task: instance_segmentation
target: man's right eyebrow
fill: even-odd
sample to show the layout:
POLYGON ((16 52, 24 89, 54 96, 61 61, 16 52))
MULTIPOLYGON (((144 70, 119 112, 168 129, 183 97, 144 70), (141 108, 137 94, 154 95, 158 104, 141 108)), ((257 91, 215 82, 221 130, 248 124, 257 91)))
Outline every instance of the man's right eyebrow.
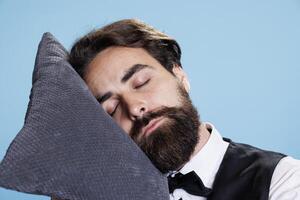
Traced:
POLYGON ((105 94, 96 96, 97 101, 101 104, 112 96, 112 92, 106 92, 105 94))

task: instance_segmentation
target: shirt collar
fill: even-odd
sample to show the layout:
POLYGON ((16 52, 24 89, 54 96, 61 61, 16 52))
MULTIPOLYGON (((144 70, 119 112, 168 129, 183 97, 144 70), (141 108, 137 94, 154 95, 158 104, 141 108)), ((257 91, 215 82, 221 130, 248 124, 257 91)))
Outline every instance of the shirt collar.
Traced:
POLYGON ((196 171, 194 172, 199 176, 206 187, 208 187, 212 188, 213 182, 215 178, 217 172, 224 156, 229 144, 229 143, 223 140, 221 135, 213 125, 209 123, 205 123, 206 127, 209 129, 211 129, 211 133, 209 138, 207 142, 203 147, 190 161, 185 164, 183 168, 182 167, 180 171, 182 174, 186 174, 192 171, 196 171))

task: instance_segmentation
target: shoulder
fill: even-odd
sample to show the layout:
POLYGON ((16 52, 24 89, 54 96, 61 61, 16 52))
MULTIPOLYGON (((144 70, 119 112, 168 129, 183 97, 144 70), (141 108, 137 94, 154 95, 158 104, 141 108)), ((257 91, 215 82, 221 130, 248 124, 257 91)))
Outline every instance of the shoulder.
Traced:
POLYGON ((270 200, 274 199, 300 199, 300 160, 295 159, 289 156, 282 158, 277 165, 274 171, 271 181, 270 187, 269 198, 270 200))
POLYGON ((234 142, 229 139, 225 138, 224 139, 224 140, 229 142, 230 144, 226 153, 234 155, 232 157, 238 161, 236 162, 242 162, 246 164, 259 170, 267 170, 269 175, 270 175, 270 180, 272 175, 275 168, 285 155, 281 153, 262 149, 253 146, 248 144, 234 142))

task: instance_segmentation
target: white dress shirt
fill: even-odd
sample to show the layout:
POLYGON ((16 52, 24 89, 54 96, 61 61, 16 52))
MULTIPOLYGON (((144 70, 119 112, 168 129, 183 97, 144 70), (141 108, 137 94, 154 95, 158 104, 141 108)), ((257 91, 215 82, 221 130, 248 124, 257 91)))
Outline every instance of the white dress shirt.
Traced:
MULTIPOLYGON (((212 188, 214 180, 223 158, 228 147, 229 143, 223 140, 222 137, 216 129, 212 124, 206 123, 207 126, 211 127, 212 130, 209 139, 202 149, 187 163, 184 166, 179 172, 186 174, 193 171, 200 177, 204 185, 209 188, 212 188)), ((271 181, 269 195, 269 200, 300 200, 300 161, 288 156, 280 160, 275 169, 271 181)), ((175 189, 173 193, 169 195, 171 200, 179 200, 180 198, 183 200, 206 200, 206 198, 189 194, 185 190, 181 189, 175 189)))

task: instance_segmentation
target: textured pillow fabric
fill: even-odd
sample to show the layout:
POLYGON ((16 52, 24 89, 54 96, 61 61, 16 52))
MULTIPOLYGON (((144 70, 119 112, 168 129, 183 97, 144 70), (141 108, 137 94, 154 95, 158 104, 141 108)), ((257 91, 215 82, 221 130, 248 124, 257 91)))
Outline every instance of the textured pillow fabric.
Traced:
POLYGON ((45 33, 39 45, 33 73, 31 93, 23 127, 9 147, 5 156, 0 165, 0 186, 6 188, 28 193, 52 196, 61 199, 80 200, 115 199, 138 200, 169 199, 168 187, 166 178, 156 169, 145 155, 122 129, 118 127, 112 119, 105 113, 84 82, 66 60, 68 53, 50 33, 45 33))

